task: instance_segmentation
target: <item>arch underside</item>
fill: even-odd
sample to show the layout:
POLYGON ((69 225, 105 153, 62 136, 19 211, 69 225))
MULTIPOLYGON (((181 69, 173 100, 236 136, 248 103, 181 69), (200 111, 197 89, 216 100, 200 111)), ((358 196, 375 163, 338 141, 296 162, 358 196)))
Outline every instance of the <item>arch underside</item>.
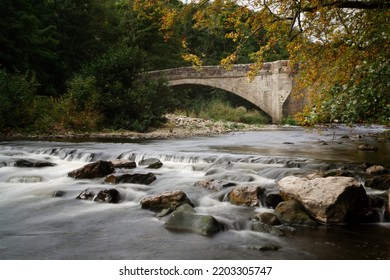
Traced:
MULTIPOLYGON (((173 87, 184 86, 192 86, 190 85, 199 86, 206 86, 223 90, 229 92, 242 98, 255 105, 269 116, 272 118, 272 109, 267 107, 264 102, 261 98, 261 94, 254 87, 249 91, 245 91, 241 88, 248 88, 248 85, 245 87, 240 86, 242 82, 238 80, 233 82, 232 81, 228 82, 224 81, 220 79, 219 80, 207 79, 197 79, 195 80, 179 80, 169 81, 169 85, 173 87), (253 92, 259 93, 254 95, 253 92)), ((246 81, 245 79, 245 83, 249 83, 246 81)))

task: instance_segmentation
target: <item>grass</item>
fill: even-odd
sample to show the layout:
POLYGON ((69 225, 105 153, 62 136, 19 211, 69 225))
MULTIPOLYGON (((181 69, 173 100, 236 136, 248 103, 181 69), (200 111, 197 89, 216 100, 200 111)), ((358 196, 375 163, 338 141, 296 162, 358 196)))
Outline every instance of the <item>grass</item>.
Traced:
MULTIPOLYGON (((210 102, 201 104, 201 109, 196 111, 194 110, 187 110, 186 114, 192 117, 196 117, 218 121, 226 121, 243 123, 248 124, 265 124, 269 122, 268 117, 263 114, 259 111, 255 110, 248 110, 243 107, 233 107, 228 102, 219 99, 215 99, 210 102)), ((180 111, 176 114, 183 114, 184 112, 180 111)))

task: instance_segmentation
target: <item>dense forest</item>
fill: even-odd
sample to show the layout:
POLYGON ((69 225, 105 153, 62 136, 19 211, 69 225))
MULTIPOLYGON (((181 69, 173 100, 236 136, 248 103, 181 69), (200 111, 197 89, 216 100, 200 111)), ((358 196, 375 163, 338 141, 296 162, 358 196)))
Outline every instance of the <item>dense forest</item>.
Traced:
POLYGON ((206 90, 176 92, 168 87, 166 81, 149 79, 144 73, 150 70, 187 66, 213 65, 219 64, 227 68, 233 63, 254 63, 249 75, 254 75, 265 61, 288 59, 292 65, 298 65, 299 70, 296 74, 295 92, 296 98, 304 91, 311 97, 311 105, 295 119, 302 124, 312 124, 326 122, 390 124, 390 0, 364 0, 360 1, 338 0, 251 0, 243 1, 115 0, 1 0, 0 5, 0 131, 47 132, 73 130, 126 129, 144 131, 160 124, 163 115, 178 108, 189 110, 196 100, 205 101, 198 95, 214 93, 206 90))

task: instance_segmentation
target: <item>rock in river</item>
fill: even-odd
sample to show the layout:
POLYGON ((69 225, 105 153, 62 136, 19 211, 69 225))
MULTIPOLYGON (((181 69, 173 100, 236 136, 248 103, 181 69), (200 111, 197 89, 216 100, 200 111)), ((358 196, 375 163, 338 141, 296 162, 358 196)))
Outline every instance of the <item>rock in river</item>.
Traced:
POLYGON ((118 203, 120 200, 120 193, 115 189, 86 189, 77 196, 77 199, 86 200, 90 200, 98 202, 113 203, 118 203))
POLYGON ((289 176, 282 179, 278 183, 278 187, 284 199, 285 200, 294 199, 300 202, 309 214, 321 223, 330 224, 340 224, 353 222, 357 221, 366 214, 369 208, 369 200, 364 188, 360 183, 353 178, 347 177, 336 177, 318 178, 310 179, 293 176, 289 176))
POLYGON ((138 162, 138 165, 143 166, 147 166, 147 168, 156 169, 161 168, 163 164, 162 163, 159 159, 155 158, 150 158, 148 159, 144 159, 138 162))
POLYGON ((131 169, 136 168, 136 163, 132 161, 124 159, 116 159, 111 161, 113 165, 114 168, 118 168, 131 169))
POLYGON ((126 183, 141 184, 148 185, 155 181, 157 179, 155 175, 152 173, 148 173, 146 174, 126 174, 118 175, 112 174, 106 177, 105 180, 106 183, 115 184, 126 183))
POLYGON ((175 209, 184 204, 188 204, 193 206, 193 204, 184 192, 180 190, 174 191, 167 191, 160 194, 148 197, 142 199, 141 204, 142 208, 147 209, 158 212, 167 209, 175 210, 175 209))
POLYGON ((261 223, 273 226, 281 224, 279 220, 274 213, 266 212, 260 212, 262 213, 257 213, 253 218, 253 220, 258 221, 262 222, 261 223))
POLYGON ((83 167, 76 170, 74 170, 68 173, 68 176, 77 179, 87 179, 98 178, 106 176, 109 174, 113 173, 115 169, 114 168, 112 162, 108 161, 99 161, 92 163, 88 164, 83 167))
POLYGON ((279 203, 275 210, 275 214, 279 220, 286 224, 291 225, 300 225, 312 227, 316 227, 318 223, 314 221, 299 202, 295 200, 289 200, 279 203))
POLYGON ((222 190, 225 188, 234 186, 237 184, 223 180, 211 179, 205 179, 203 180, 197 181, 194 185, 194 187, 198 187, 203 188, 208 190, 217 192, 222 190))
POLYGON ((191 231, 199 233, 203 235, 211 235, 223 230, 224 230, 224 225, 216 220, 213 216, 209 215, 197 214, 195 212, 192 208, 187 205, 181 205, 177 210, 172 213, 167 221, 166 221, 165 225, 166 229, 177 230, 191 231))
POLYGON ((48 161, 32 160, 31 159, 27 160, 23 159, 18 159, 20 160, 15 161, 14 166, 17 167, 37 168, 57 166, 55 165, 57 164, 48 161))
POLYGON ((390 188, 390 175, 386 174, 384 175, 379 175, 370 177, 365 179, 365 187, 368 187, 373 189, 382 190, 389 190, 390 188))
POLYGON ((284 236, 285 234, 285 232, 281 229, 280 228, 257 221, 253 221, 251 225, 252 232, 253 231, 265 233, 269 233, 276 236, 284 236))
POLYGON ((261 187, 253 185, 249 186, 243 186, 235 187, 228 193, 227 197, 228 201, 235 205, 254 206, 258 206, 261 204, 260 200, 261 194, 263 194, 265 189, 261 187))

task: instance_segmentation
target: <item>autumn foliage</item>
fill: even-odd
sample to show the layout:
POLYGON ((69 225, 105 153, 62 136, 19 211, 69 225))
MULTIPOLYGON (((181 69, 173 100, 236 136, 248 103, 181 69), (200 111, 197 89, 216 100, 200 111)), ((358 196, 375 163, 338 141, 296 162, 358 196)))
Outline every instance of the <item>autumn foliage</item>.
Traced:
MULTIPOLYGON (((320 122, 338 122, 353 123, 376 122, 390 125, 390 84, 388 78, 390 71, 390 1, 384 0, 351 1, 347 0, 251 0, 243 1, 221 0, 209 1, 192 1, 182 11, 188 19, 190 13, 193 28, 222 36, 236 47, 221 57, 220 64, 227 68, 232 64, 242 61, 242 56, 247 56, 253 64, 249 76, 253 75, 261 68, 264 61, 286 58, 286 53, 293 69, 297 69, 294 92, 296 99, 305 94, 310 97, 311 103, 301 115, 295 117, 303 124, 312 124, 320 122), (250 52, 243 52, 247 44, 255 41, 258 46, 250 52)), ((205 53, 199 53, 198 46, 191 46, 184 35, 184 51, 183 58, 198 66, 208 61, 205 53)))

